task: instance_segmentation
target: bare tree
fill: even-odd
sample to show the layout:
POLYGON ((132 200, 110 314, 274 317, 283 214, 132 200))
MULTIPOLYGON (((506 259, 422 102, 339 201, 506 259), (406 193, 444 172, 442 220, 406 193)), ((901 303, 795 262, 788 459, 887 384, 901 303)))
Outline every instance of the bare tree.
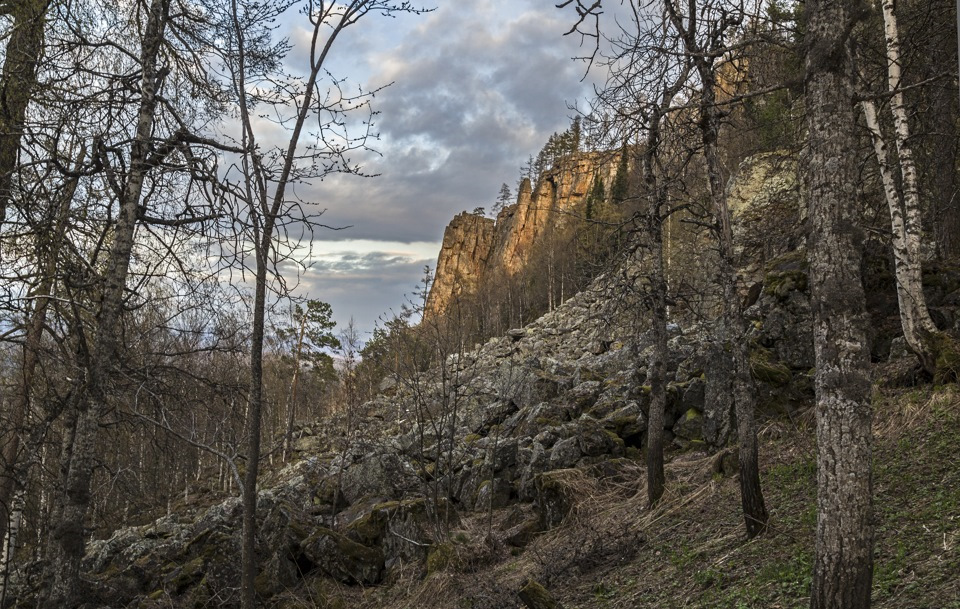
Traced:
POLYGON ((246 0, 232 0, 226 15, 228 46, 224 59, 239 110, 242 152, 238 168, 239 178, 234 189, 244 211, 245 238, 252 246, 254 261, 253 323, 250 350, 250 381, 247 429, 247 460, 243 491, 243 519, 241 580, 243 609, 254 609, 256 601, 254 582, 257 573, 256 552, 256 509, 263 403, 263 354, 268 282, 276 274, 276 261, 289 253, 278 246, 278 233, 283 236, 295 221, 308 229, 316 224, 286 193, 291 184, 339 172, 361 174, 360 168, 348 159, 348 152, 366 148, 373 122, 367 119, 360 136, 347 135, 345 114, 357 110, 370 112, 368 104, 373 92, 348 96, 335 80, 325 94, 321 88, 330 53, 341 33, 369 14, 391 15, 403 12, 422 13, 408 2, 385 0, 355 0, 345 3, 311 0, 300 5, 312 29, 304 78, 291 83, 273 72, 288 48, 283 44, 270 46, 270 23, 297 3, 284 0, 264 3, 246 0), (285 145, 275 150, 262 148, 253 111, 257 104, 272 106, 290 135, 285 145), (274 94, 262 92, 264 87, 274 86, 274 94))

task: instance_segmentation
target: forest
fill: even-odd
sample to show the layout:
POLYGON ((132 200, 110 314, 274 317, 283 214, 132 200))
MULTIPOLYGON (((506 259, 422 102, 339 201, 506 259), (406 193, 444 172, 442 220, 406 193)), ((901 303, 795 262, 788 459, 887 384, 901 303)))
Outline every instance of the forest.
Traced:
MULTIPOLYGON (((346 31, 401 15, 428 16, 437 7, 397 0, 0 0, 0 608, 203 607, 446 607, 807 606, 816 609, 931 606, 929 596, 910 604, 915 579, 890 516, 906 495, 888 478, 928 454, 917 467, 943 494, 903 520, 942 533, 933 543, 943 571, 957 566, 959 462, 924 425, 955 427, 960 351, 960 88, 956 7, 948 0, 555 0, 555 7, 583 54, 570 60, 598 82, 590 99, 570 103, 570 128, 551 136, 489 204, 474 210, 488 250, 443 282, 428 270, 412 301, 366 337, 352 324, 337 328, 324 294, 298 296, 297 281, 314 235, 336 229, 297 189, 341 174, 376 181, 358 159, 378 146, 377 90, 360 88, 330 70, 346 31), (778 546, 793 552, 747 574, 725 560, 778 546), (647 580, 664 566, 634 558, 660 555, 700 596, 647 580), (310 35, 295 43, 279 36, 277 21, 294 20, 310 35), (690 526, 692 504, 704 514, 701 536, 667 532, 690 526), (753 590, 757 572, 775 583, 753 590)), ((960 607, 960 591, 937 571, 927 576, 944 607, 960 607)))

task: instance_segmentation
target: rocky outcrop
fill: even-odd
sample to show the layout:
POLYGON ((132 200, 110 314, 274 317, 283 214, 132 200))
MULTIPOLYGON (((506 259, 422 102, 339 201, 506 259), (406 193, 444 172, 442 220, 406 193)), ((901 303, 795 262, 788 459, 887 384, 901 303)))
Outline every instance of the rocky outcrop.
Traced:
POLYGON ((439 255, 433 284, 426 305, 427 314, 440 315, 447 309, 452 300, 465 293, 471 294, 476 292, 480 278, 486 268, 494 246, 495 226, 494 221, 477 214, 463 212, 455 217, 445 229, 441 251, 439 255))
MULTIPOLYGON (((622 284, 629 272, 599 277, 592 286, 534 322, 447 359, 443 376, 437 369, 394 380, 389 393, 365 405, 362 416, 355 413, 349 437, 338 434, 335 420, 301 429, 297 463, 266 475, 259 496, 258 553, 262 570, 256 587, 263 607, 297 606, 290 595, 313 598, 336 586, 371 586, 402 571, 425 574, 449 555, 450 533, 463 518, 487 518, 488 510, 514 511, 493 534, 519 551, 539 532, 562 524, 576 508, 584 477, 617 479, 626 464, 641 460, 647 432, 648 388, 644 386, 651 343, 648 334, 637 330, 636 307, 622 284)), ((231 497, 196 514, 174 514, 146 526, 123 529, 91 545, 83 566, 92 607, 238 607, 240 501, 231 497)), ((770 270, 762 293, 750 311, 752 361, 764 411, 792 413, 811 400, 809 310, 802 256, 781 258, 770 270)), ((711 387, 724 387, 722 368, 710 364, 723 354, 710 346, 710 324, 670 328, 668 367, 668 408, 664 430, 671 450, 703 450, 724 447, 731 439, 730 412, 716 412, 711 387)), ((14 594, 26 607, 45 584, 26 569, 15 577, 14 594)))
POLYGON ((522 181, 515 203, 505 207, 494 221, 475 214, 464 212, 456 216, 446 228, 432 286, 426 307, 426 315, 442 313, 456 297, 476 293, 484 277, 499 273, 510 277, 521 271, 531 258, 536 243, 553 228, 562 226, 565 221, 579 212, 595 180, 599 176, 608 190, 615 176, 619 162, 619 153, 578 153, 562 160, 542 175, 535 186, 527 178, 522 181))
POLYGON ((804 220, 806 215, 801 198, 797 159, 788 153, 770 152, 747 157, 739 166, 727 185, 728 204, 733 218, 734 239, 738 264, 746 287, 761 282, 768 262, 789 252, 803 247, 805 240, 804 220))

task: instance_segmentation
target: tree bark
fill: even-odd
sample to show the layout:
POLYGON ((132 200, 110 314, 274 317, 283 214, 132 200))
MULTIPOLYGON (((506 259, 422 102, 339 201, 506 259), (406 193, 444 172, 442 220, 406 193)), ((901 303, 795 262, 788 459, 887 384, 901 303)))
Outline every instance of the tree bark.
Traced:
POLYGON ((141 49, 141 97, 134 139, 131 145, 129 171, 122 193, 118 214, 114 226, 114 240, 102 280, 103 290, 100 308, 96 322, 96 334, 86 369, 86 377, 78 390, 77 409, 71 444, 62 465, 63 485, 52 525, 48 572, 50 588, 42 606, 47 609, 73 608, 80 601, 79 568, 85 546, 84 524, 90 500, 90 485, 95 463, 95 451, 100 422, 107 408, 108 386, 116 361, 116 343, 144 183, 150 167, 148 162, 156 113, 158 89, 162 78, 157 69, 158 58, 168 17, 169 0, 152 0, 141 49))
POLYGON ((23 133, 26 110, 37 84, 37 68, 44 44, 45 15, 51 0, 20 0, 0 7, 0 12, 6 12, 13 19, 13 28, 7 42, 0 89, 0 223, 4 222, 7 206, 12 196, 13 176, 17 167, 20 143, 23 133))
POLYGON ((653 106, 648 122, 646 143, 641 162, 644 183, 649 199, 649 208, 647 212, 647 229, 651 247, 651 270, 649 276, 651 295, 651 327, 653 338, 653 349, 649 363, 648 380, 650 387, 650 404, 648 412, 646 465, 647 469, 648 504, 652 509, 663 496, 665 484, 664 457, 664 425, 666 405, 665 367, 668 353, 667 344, 667 286, 664 256, 665 246, 663 224, 667 209, 667 187, 662 183, 657 168, 660 152, 662 122, 675 96, 686 82, 690 67, 688 62, 672 85, 665 87, 657 105, 653 106))
POLYGON ((917 355, 925 369, 936 374, 936 354, 929 339, 938 332, 930 316, 922 287, 922 215, 916 165, 910 139, 911 135, 902 87, 901 62, 899 30, 892 0, 882 0, 888 74, 888 89, 891 94, 890 108, 894 123, 894 130, 902 184, 902 198, 897 195, 892 175, 883 175, 884 167, 887 174, 892 174, 872 101, 863 102, 864 110, 882 172, 885 192, 891 216, 898 299, 900 307, 902 326, 908 346, 917 355))
POLYGON ((745 527, 748 538, 753 538, 766 530, 769 519, 762 493, 759 472, 757 433, 754 414, 756 398, 750 367, 741 299, 738 291, 731 217, 721 177, 720 164, 716 149, 720 122, 719 109, 714 105, 716 84, 712 69, 708 78, 701 69, 701 78, 704 82, 701 131, 714 217, 717 224, 719 244, 719 279, 723 292, 723 310, 721 324, 721 342, 731 354, 733 366, 733 387, 739 449, 739 474, 745 527))
POLYGON ((811 609, 864 609, 870 606, 873 559, 871 444, 872 409, 870 404, 869 349, 866 335, 867 319, 860 267, 862 235, 857 216, 854 93, 849 33, 854 21, 853 2, 837 0, 807 0, 808 23, 806 69, 807 124, 809 132, 807 198, 813 228, 809 238, 810 286, 813 307, 816 372, 818 463, 818 511, 811 602, 811 609))
POLYGON ((902 330, 908 346, 919 358, 925 369, 932 373, 936 371, 935 356, 929 344, 929 337, 937 332, 929 313, 923 292, 921 263, 918 257, 920 234, 912 233, 906 219, 905 207, 898 191, 889 158, 887 146, 881 131, 874 101, 866 100, 861 105, 867 127, 870 132, 879 166, 884 193, 891 219, 892 245, 896 285, 902 330))

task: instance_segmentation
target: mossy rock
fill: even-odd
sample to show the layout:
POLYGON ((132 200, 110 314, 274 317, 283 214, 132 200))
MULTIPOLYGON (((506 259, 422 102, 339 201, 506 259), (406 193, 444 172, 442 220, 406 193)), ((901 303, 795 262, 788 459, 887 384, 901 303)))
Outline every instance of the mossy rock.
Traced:
POLYGON ((776 386, 784 386, 790 383, 792 379, 792 374, 789 368, 781 362, 775 359, 775 356, 768 350, 759 346, 755 346, 750 352, 749 357, 749 361, 753 378, 761 382, 776 386))
POLYGON ((768 261, 764 267, 765 273, 776 273, 788 271, 806 271, 808 268, 808 262, 805 249, 797 249, 778 256, 768 261))
POLYGON ((703 416, 701 412, 693 408, 691 408, 684 413, 673 427, 674 434, 678 437, 693 443, 697 442, 702 443, 703 439, 703 416))
POLYGON ((166 583, 171 587, 175 594, 180 594, 185 590, 201 581, 204 575, 206 564, 205 557, 199 556, 186 563, 177 569, 174 569, 168 577, 166 583))
POLYGON ((939 384, 954 383, 960 381, 960 345, 955 338, 945 333, 939 333, 932 336, 931 343, 935 357, 935 382, 939 384))
POLYGON ((302 547, 305 556, 329 576, 345 583, 355 583, 365 585, 377 584, 381 579, 384 567, 384 557, 381 550, 363 545, 329 529, 319 527, 312 536, 303 542, 302 547))
POLYGON ((521 589, 518 594, 521 601, 525 604, 528 609, 562 609, 562 607, 544 587, 533 579, 529 579, 521 589))
POLYGON ((792 291, 806 291, 808 287, 808 277, 806 271, 782 271, 784 272, 768 273, 764 280, 764 290, 780 299, 785 299, 792 291))
POLYGON ((432 544, 428 553, 426 565, 428 576, 434 573, 442 571, 446 569, 450 563, 454 555, 454 548, 451 542, 432 544))

